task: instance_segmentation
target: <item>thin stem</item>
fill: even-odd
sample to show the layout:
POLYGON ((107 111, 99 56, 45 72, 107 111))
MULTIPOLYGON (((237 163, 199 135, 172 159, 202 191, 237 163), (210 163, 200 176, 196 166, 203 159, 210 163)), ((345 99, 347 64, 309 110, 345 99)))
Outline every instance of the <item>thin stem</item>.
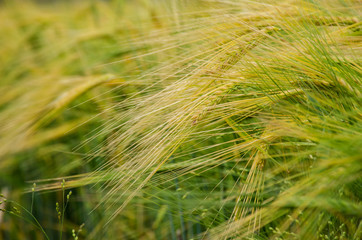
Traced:
MULTIPOLYGON (((63 226, 64 219, 65 209, 66 206, 64 202, 65 194, 65 182, 63 178, 62 187, 62 212, 61 221, 60 236, 60 240, 62 240, 63 226)), ((68 199, 67 202, 68 204, 68 199)))
POLYGON ((11 200, 9 200, 7 201, 21 208, 22 209, 31 216, 38 226, 38 227, 43 233, 48 240, 49 240, 49 238, 45 231, 41 225, 32 213, 25 208, 19 204, 11 200))

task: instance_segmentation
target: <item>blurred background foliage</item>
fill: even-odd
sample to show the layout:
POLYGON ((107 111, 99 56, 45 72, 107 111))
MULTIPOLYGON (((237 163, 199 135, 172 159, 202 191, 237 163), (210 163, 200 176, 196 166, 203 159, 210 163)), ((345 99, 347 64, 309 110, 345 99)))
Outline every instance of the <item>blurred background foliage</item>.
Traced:
MULTIPOLYGON (((108 135, 99 134, 90 141, 85 142, 97 132, 100 126, 111 119, 108 115, 117 110, 111 107, 114 103, 140 91, 149 82, 132 82, 133 78, 146 69, 152 68, 152 58, 148 58, 132 60, 135 54, 147 53, 150 43, 133 44, 133 40, 150 34, 149 27, 156 29, 166 28, 168 22, 158 20, 158 16, 168 11, 164 1, 110 1, 2 1, 0 9, 1 26, 0 31, 0 70, 1 74, 0 89, 0 123, 1 144, 0 151, 0 190, 6 197, 17 201, 28 208, 31 202, 31 193, 24 194, 24 190, 29 190, 35 181, 40 179, 59 178, 59 186, 63 177, 91 172, 107 160, 101 156, 93 157, 90 152, 101 147, 108 135), (130 59, 119 64, 105 65, 121 59, 130 59)), ((146 232, 133 230, 139 221, 134 215, 120 220, 126 225, 111 232, 104 231, 101 223, 104 218, 102 207, 89 214, 98 202, 99 194, 85 187, 74 190, 67 212, 64 230, 67 234, 65 238, 70 239, 71 230, 86 222, 82 232, 89 239, 111 239, 115 236, 129 235, 140 239, 146 232)), ((61 191, 35 193, 34 215, 45 228, 51 239, 57 239, 59 234, 59 225, 54 203, 63 201, 61 191)), ((1 239, 42 239, 41 232, 37 232, 32 225, 21 220, 1 213, 1 239)))

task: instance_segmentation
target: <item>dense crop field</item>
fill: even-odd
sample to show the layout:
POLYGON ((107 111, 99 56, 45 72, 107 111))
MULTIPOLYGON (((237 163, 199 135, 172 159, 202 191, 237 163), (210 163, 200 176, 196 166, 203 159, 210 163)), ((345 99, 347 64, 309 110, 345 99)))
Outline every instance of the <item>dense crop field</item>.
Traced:
POLYGON ((361 2, 357 0, 120 0, 45 1, 3 0, 0 4, 0 239, 34 239, 207 240, 212 239, 273 240, 359 240, 362 236, 362 84, 362 49, 361 2))

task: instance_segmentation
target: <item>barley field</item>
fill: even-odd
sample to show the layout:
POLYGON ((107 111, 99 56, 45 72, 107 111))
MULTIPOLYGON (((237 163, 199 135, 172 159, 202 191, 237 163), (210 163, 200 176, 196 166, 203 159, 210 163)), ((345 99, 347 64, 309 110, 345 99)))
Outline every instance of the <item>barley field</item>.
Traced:
POLYGON ((0 240, 31 239, 196 240, 361 240, 362 231, 362 2, 358 0, 51 0, 1 0, 0 8, 0 240))

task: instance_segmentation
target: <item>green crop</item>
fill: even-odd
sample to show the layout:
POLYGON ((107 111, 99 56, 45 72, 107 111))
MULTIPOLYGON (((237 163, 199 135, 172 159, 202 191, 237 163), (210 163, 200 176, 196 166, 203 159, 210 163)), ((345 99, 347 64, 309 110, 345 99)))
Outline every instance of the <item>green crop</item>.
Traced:
MULTIPOLYGON (((360 239, 362 231, 361 218, 362 122, 361 3, 351 0, 294 0, 166 1, 147 0, 131 1, 63 1, 45 4, 4 1, 0 10, 0 39, 0 143, 0 191, 24 205, 30 205, 30 212, 51 239, 161 239, 299 239, 360 239), (66 189, 72 189, 72 201, 54 211, 54 202, 64 203, 66 189), (60 185, 61 178, 66 180, 66 185, 60 185)), ((0 236, 6 239, 22 239, 33 230, 32 225, 7 215, 0 215, 0 236)), ((31 237, 42 239, 41 230, 31 237)), ((0 206, 8 212, 7 205, 0 206)))

